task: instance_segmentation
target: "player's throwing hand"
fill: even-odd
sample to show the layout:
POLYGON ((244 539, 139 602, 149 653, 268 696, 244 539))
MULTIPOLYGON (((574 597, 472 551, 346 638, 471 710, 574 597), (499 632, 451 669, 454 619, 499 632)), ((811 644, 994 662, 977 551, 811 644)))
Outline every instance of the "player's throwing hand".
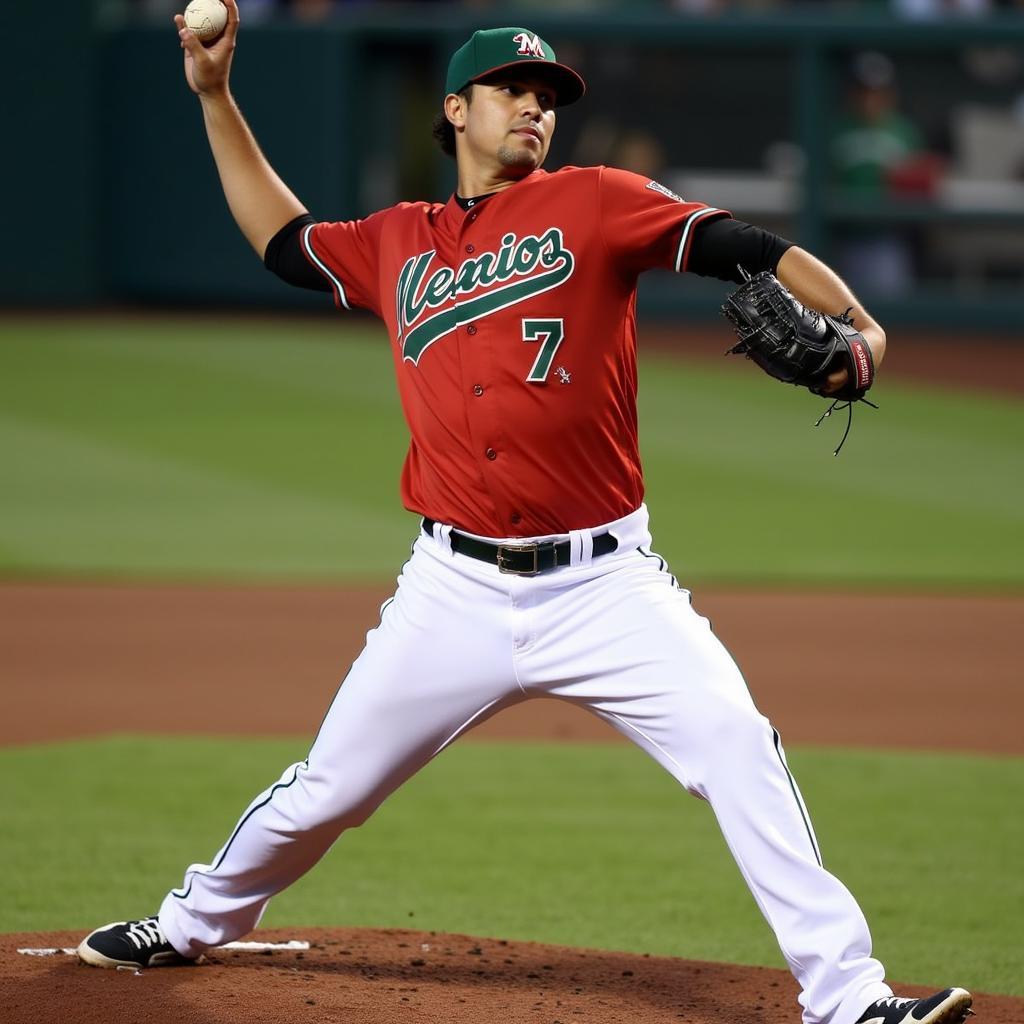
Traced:
POLYGON ((185 76, 192 91, 201 96, 221 92, 226 92, 240 19, 236 0, 223 0, 227 13, 227 22, 224 32, 211 44, 205 46, 187 26, 182 14, 175 15, 174 20, 184 54, 184 64, 185 76))

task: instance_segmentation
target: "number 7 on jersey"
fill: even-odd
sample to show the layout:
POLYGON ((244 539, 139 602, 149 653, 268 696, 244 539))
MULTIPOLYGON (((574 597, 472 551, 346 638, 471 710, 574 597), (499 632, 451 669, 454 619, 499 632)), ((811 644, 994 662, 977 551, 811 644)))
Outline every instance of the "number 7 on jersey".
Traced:
POLYGON ((522 334, 524 342, 541 342, 540 350, 526 379, 527 382, 545 382, 547 378, 556 352, 564 337, 564 322, 561 318, 555 319, 524 319, 522 321, 522 334))

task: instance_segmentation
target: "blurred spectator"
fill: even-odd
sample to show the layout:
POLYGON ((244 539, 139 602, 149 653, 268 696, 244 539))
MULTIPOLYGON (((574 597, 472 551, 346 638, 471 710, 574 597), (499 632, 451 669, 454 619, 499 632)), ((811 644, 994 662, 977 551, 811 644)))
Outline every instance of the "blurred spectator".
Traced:
MULTIPOLYGON (((937 157, 926 150, 920 130, 898 108, 894 65, 888 57, 878 52, 858 53, 852 62, 847 92, 847 111, 838 124, 831 145, 832 180, 847 196, 880 200, 909 195, 926 196, 933 194, 941 168, 937 157)), ((839 271, 854 287, 877 293, 892 293, 906 290, 915 279, 912 237, 903 229, 866 224, 846 226, 836 259, 839 271)))
POLYGON ((846 114, 840 119, 832 145, 832 157, 836 180, 843 188, 870 194, 882 194, 888 191, 930 191, 936 184, 934 170, 918 178, 918 164, 929 165, 921 133, 915 124, 899 110, 893 61, 883 54, 871 51, 856 54, 850 66, 846 114))

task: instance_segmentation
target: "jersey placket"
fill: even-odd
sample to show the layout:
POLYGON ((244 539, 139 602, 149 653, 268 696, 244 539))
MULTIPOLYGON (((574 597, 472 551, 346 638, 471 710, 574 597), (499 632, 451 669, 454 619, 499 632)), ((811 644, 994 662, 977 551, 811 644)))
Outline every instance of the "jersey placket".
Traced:
MULTIPOLYGON (((468 426, 473 443, 481 478, 502 522, 504 531, 511 535, 520 519, 509 485, 515 475, 510 462, 514 457, 504 426, 503 406, 507 405, 510 396, 504 394, 498 382, 502 379, 501 366, 503 341, 499 317, 491 316, 460 325, 456 332, 462 378, 461 387, 468 426)), ((459 230, 457 259, 452 262, 456 271, 462 261, 471 260, 497 246, 488 241, 486 225, 477 224, 487 211, 483 207, 467 211, 459 230)))

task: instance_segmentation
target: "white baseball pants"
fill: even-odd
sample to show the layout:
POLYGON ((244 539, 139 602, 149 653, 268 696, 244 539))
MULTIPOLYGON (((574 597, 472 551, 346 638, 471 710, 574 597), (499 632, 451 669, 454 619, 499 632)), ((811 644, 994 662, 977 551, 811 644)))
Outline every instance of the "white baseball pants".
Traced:
POLYGON ((160 909, 160 926, 178 951, 190 957, 247 933, 257 925, 270 898, 312 868, 345 829, 362 824, 391 792, 462 734, 503 708, 536 695, 562 698, 595 712, 652 756, 689 791, 710 803, 737 864, 799 984, 805 1024, 852 1024, 871 1001, 890 995, 862 913, 846 887, 822 867, 812 827, 775 730, 756 709, 737 666, 657 555, 651 553, 646 508, 593 531, 572 532, 572 564, 532 578, 503 574, 494 566, 451 552, 448 527, 436 526, 433 537, 419 536, 397 586, 333 702, 305 762, 287 768, 280 780, 254 800, 211 865, 189 866, 181 889, 169 892, 160 909), (615 553, 591 559, 592 535, 608 530, 619 540, 615 553))

